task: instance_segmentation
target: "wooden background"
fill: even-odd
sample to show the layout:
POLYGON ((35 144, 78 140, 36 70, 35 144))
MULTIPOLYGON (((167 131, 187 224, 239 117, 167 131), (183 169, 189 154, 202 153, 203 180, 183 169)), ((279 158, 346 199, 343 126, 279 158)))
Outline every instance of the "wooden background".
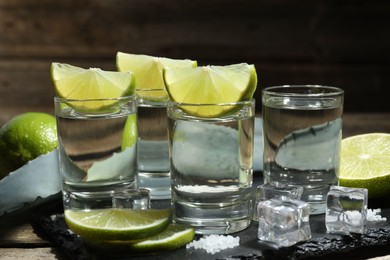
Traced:
POLYGON ((0 0, 0 111, 3 121, 19 112, 39 110, 52 111, 53 88, 49 71, 51 62, 56 61, 86 67, 98 67, 115 71, 115 53, 119 51, 177 58, 189 58, 198 60, 198 65, 213 64, 229 64, 242 62, 255 63, 258 72, 257 109, 260 109, 260 90, 267 86, 285 84, 318 84, 339 86, 345 90, 345 112, 390 112, 389 98, 390 74, 390 1, 360 0, 199 0, 190 1, 176 0, 69 0, 63 1, 41 0, 0 0))

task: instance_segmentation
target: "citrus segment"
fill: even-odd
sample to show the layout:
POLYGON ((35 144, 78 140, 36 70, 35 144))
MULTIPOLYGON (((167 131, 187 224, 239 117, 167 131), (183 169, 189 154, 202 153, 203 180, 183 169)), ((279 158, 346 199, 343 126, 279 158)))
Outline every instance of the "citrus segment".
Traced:
POLYGON ((160 232, 168 226, 171 214, 170 210, 158 210, 154 209, 146 210, 140 210, 120 209, 114 208, 112 209, 99 209, 87 211, 83 211, 65 210, 65 219, 67 224, 71 230, 85 239, 93 241, 97 239, 102 240, 136 240, 149 237, 160 232))
POLYGON ((136 114, 132 114, 130 115, 129 115, 126 121, 122 136, 121 151, 122 149, 122 151, 126 149, 126 147, 131 147, 136 143, 138 135, 137 128, 137 116, 136 114))
POLYGON ((341 186, 352 187, 367 188, 369 198, 381 197, 390 194, 390 134, 382 133, 372 133, 353 136, 342 140, 341 151, 340 168, 339 181, 341 186))
POLYGON ((140 241, 136 242, 132 241, 96 241, 88 243, 97 249, 101 251, 113 253, 153 253, 165 251, 174 250, 183 246, 184 246, 193 240, 195 233, 193 228, 179 224, 171 224, 161 232, 157 234, 140 241))
POLYGON ((148 55, 137 54, 133 54, 118 52, 116 57, 116 61, 118 70, 123 72, 130 71, 135 75, 136 83, 137 95, 142 98, 153 101, 167 101, 168 96, 165 90, 165 87, 162 75, 162 70, 165 68, 189 68, 197 66, 197 62, 189 59, 173 59, 161 57, 156 57, 148 55))
POLYGON ((165 69, 163 73, 165 83, 170 99, 176 102, 194 104, 193 106, 187 106, 186 112, 192 115, 203 117, 216 117, 231 111, 232 106, 198 106, 198 104, 213 104, 230 103, 251 100, 257 86, 257 75, 254 65, 249 65, 245 63, 225 66, 206 66, 193 68, 165 69))
POLYGON ((165 230, 160 233, 148 238, 147 240, 138 242, 131 245, 132 250, 139 252, 143 252, 172 250, 183 246, 192 241, 194 237, 195 233, 193 228, 178 224, 170 224, 165 230))
MULTIPOLYGON (((52 63, 51 68, 51 75, 55 90, 56 95, 62 98, 80 100, 103 99, 114 99, 126 96, 133 95, 135 84, 133 74, 129 72, 120 72, 106 71, 96 68, 85 69, 67 64, 57 63, 52 63)), ((104 103, 100 102, 69 103, 70 106, 80 108, 78 109, 89 111, 87 110, 93 111, 106 109, 117 102, 116 100, 108 100, 104 103)))

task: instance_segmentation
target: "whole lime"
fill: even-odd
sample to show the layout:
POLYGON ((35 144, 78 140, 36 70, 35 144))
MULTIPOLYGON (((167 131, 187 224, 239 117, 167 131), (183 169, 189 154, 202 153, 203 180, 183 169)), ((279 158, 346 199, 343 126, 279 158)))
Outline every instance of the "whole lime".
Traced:
POLYGON ((0 128, 0 179, 7 175, 9 173, 19 168, 28 162, 43 154, 50 152, 58 146, 58 142, 55 117, 47 113, 35 112, 29 112, 18 115, 10 120, 0 128))

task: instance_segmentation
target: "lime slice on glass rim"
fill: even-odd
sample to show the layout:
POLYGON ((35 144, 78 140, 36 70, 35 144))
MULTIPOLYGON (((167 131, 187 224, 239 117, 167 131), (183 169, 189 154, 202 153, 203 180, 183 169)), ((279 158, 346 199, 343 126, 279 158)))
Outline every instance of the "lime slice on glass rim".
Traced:
POLYGON ((135 241, 158 234, 168 226, 170 222, 171 211, 169 209, 159 210, 155 209, 143 210, 124 209, 114 208, 110 208, 106 209, 98 209, 86 211, 66 210, 64 214, 66 223, 72 231, 87 241, 93 242, 97 240, 103 241, 106 240, 135 240, 135 241))
POLYGON ((156 57, 148 55, 138 54, 132 54, 121 52, 117 52, 116 59, 117 69, 122 72, 130 71, 135 75, 136 81, 136 93, 140 98, 151 101, 164 102, 169 99, 168 95, 165 90, 165 87, 162 75, 162 70, 165 68, 191 68, 197 66, 197 62, 189 59, 173 59, 162 57, 156 57))
POLYGON ((90 112, 101 112, 107 110, 112 110, 115 104, 119 103, 121 97, 129 96, 134 94, 135 83, 133 74, 129 72, 105 71, 98 68, 92 68, 86 69, 72 65, 55 62, 51 64, 51 76, 55 89, 55 94, 59 97, 69 99, 68 105, 81 111, 90 112), (90 100, 85 102, 75 101, 77 100, 90 100), (104 102, 100 99, 107 99, 104 102))
POLYGON ((352 136, 342 140, 341 147, 340 163, 339 184, 346 187, 364 188, 368 189, 368 197, 372 198, 387 197, 390 193, 390 134, 384 133, 371 133, 352 136))
POLYGON ((256 89, 257 85, 257 75, 255 66, 244 63, 224 66, 204 66, 193 68, 177 68, 175 69, 167 68, 163 70, 163 76, 167 91, 171 100, 179 103, 192 104, 194 106, 185 106, 186 112, 191 115, 206 118, 217 117, 232 111, 233 107, 228 105, 220 106, 214 106, 214 104, 225 104, 251 100, 256 89), (201 104, 205 105, 209 104, 211 106, 196 106, 201 104))

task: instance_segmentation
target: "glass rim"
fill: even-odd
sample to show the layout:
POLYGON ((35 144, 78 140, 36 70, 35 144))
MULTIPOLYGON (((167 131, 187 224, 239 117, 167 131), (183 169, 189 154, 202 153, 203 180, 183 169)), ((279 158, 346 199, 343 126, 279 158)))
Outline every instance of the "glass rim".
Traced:
POLYGON ((264 95, 265 94, 277 96, 294 97, 319 97, 334 96, 338 96, 344 94, 344 90, 338 87, 323 85, 314 85, 316 84, 310 85, 302 85, 296 84, 298 85, 283 85, 267 87, 262 90, 262 94, 264 95), (301 93, 292 91, 288 91, 288 89, 293 89, 291 88, 300 89, 321 89, 326 90, 329 92, 307 93, 301 93), (276 90, 287 90, 285 91, 274 91, 276 90))
POLYGON ((59 102, 91 102, 110 101, 117 101, 133 99, 136 97, 134 93, 133 95, 131 95, 115 98, 101 98, 83 99, 79 99, 65 98, 56 96, 54 97, 54 101, 59 102))
POLYGON ((252 100, 247 100, 235 102, 231 102, 215 103, 194 103, 178 102, 170 100, 167 103, 168 106, 193 106, 197 107, 212 106, 226 106, 245 105, 250 105, 255 104, 255 98, 250 99, 252 100))

